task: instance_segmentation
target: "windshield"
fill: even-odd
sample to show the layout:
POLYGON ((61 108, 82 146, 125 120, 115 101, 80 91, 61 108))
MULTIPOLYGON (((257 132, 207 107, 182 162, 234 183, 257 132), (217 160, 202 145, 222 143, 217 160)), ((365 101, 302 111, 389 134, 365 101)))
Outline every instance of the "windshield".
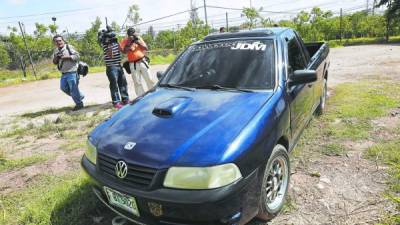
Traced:
POLYGON ((190 46, 171 67, 160 83, 161 86, 170 85, 176 85, 195 88, 220 87, 243 89, 272 89, 275 83, 274 52, 273 40, 236 40, 234 41, 226 41, 210 43, 203 43, 190 46))

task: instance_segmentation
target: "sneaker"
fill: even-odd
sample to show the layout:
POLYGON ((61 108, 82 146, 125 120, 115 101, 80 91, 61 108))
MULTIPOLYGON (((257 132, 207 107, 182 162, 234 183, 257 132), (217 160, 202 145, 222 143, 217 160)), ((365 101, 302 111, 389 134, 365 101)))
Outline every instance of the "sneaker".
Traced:
POLYGON ((129 99, 125 100, 123 100, 122 103, 124 105, 126 105, 130 103, 129 99))
POLYGON ((79 104, 75 105, 75 107, 71 110, 73 111, 77 111, 84 108, 83 102, 82 104, 79 104))
POLYGON ((114 104, 114 108, 118 109, 118 110, 124 106, 121 102, 116 103, 114 104))

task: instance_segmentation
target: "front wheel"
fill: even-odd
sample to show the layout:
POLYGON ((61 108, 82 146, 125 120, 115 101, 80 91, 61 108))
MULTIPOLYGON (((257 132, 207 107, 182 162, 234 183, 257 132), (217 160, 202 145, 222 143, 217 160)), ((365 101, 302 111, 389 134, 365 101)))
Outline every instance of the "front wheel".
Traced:
POLYGON ((323 90, 322 94, 320 98, 320 103, 317 108, 315 112, 317 116, 319 116, 323 114, 325 109, 327 94, 327 80, 325 77, 323 85, 323 90))
POLYGON ((290 168, 290 163, 287 151, 283 145, 278 144, 274 148, 270 157, 265 167, 262 184, 261 195, 261 199, 259 207, 259 212, 257 217, 264 220, 269 220, 273 218, 280 212, 284 205, 288 189, 289 184, 290 168))

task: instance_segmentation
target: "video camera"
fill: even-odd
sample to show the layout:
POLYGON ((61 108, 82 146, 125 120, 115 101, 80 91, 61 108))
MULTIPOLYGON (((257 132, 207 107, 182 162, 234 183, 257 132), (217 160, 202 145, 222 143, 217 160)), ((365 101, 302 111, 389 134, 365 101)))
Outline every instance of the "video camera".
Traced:
POLYGON ((118 43, 117 36, 116 38, 116 34, 113 30, 111 26, 106 26, 106 30, 104 30, 104 29, 98 32, 98 42, 101 44, 107 44, 114 43, 118 43))

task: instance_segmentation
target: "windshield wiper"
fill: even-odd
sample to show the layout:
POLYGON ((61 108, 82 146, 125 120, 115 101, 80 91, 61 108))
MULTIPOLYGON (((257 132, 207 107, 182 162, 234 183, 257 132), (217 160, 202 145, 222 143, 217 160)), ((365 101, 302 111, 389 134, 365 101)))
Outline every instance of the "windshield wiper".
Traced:
POLYGON ((198 89, 202 89, 219 90, 234 91, 247 92, 254 92, 251 90, 239 88, 235 88, 225 87, 219 85, 213 84, 215 85, 207 85, 194 87, 194 88, 198 89))
POLYGON ((190 91, 195 91, 195 89, 193 88, 181 86, 173 84, 168 84, 168 83, 166 84, 159 84, 160 88, 161 87, 176 88, 185 90, 190 91))

